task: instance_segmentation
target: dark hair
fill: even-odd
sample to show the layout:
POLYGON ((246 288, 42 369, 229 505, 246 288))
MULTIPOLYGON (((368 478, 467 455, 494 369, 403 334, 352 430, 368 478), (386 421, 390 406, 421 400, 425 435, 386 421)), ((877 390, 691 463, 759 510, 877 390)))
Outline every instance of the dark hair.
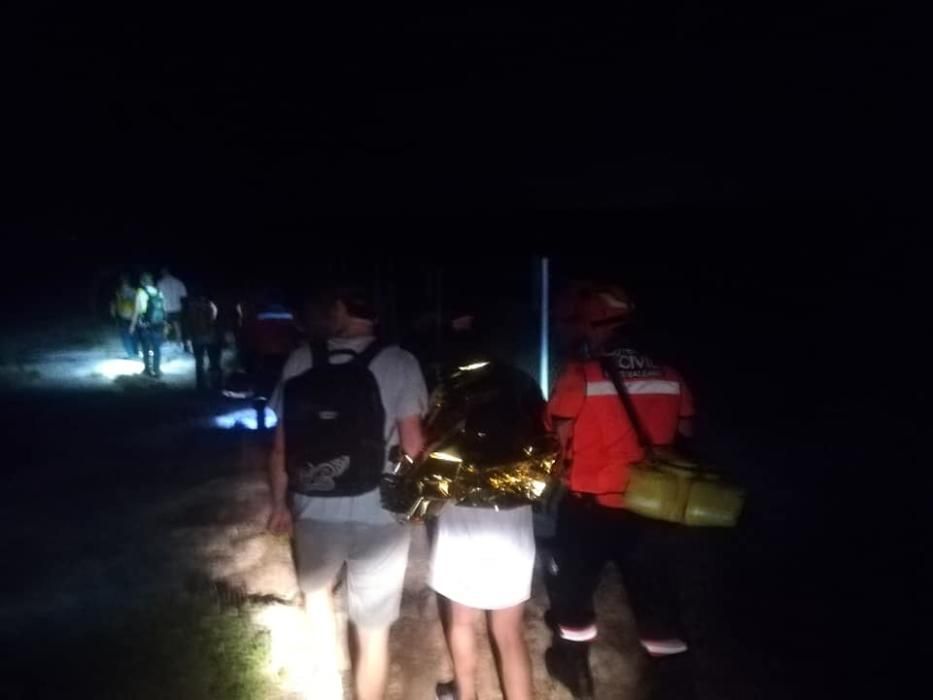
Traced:
POLYGON ((342 301, 345 305, 350 316, 375 322, 378 318, 378 314, 374 300, 369 290, 361 286, 354 285, 336 288, 334 295, 334 301, 342 301))
POLYGON ((315 307, 322 310, 331 308, 339 301, 345 305, 349 314, 354 317, 375 322, 379 316, 373 295, 368 287, 363 284, 352 283, 331 285, 319 288, 308 296, 308 301, 315 307))

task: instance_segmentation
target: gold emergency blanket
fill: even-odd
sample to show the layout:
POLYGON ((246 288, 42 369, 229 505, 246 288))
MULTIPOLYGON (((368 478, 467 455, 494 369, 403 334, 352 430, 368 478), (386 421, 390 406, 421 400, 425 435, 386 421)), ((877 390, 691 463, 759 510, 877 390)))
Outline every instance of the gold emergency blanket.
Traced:
POLYGON ((536 384, 525 374, 504 364, 478 362, 456 369, 433 393, 425 424, 428 446, 421 458, 414 460, 403 457, 392 474, 386 476, 382 485, 383 506, 405 521, 417 521, 436 514, 448 501, 476 507, 505 508, 531 503, 543 498, 558 479, 557 468, 558 440, 544 428, 544 401, 536 384))

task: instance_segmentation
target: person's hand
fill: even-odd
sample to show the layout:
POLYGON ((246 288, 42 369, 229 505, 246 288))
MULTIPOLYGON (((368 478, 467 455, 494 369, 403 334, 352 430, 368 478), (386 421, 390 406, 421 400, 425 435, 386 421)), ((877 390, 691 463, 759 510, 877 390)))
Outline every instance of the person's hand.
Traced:
POLYGON ((284 505, 278 505, 273 507, 267 523, 267 530, 274 534, 280 534, 291 535, 293 530, 293 521, 292 516, 288 508, 284 505))

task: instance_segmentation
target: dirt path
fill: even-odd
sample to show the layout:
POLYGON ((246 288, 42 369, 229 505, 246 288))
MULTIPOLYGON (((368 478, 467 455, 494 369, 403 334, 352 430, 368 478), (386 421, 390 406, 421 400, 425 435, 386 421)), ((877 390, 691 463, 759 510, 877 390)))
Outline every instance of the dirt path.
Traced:
MULTIPOLYGON (((177 577, 201 576, 257 599, 293 600, 297 592, 287 543, 262 531, 265 514, 265 490, 260 467, 265 452, 258 441, 247 439, 240 445, 238 474, 216 479, 166 505, 156 516, 169 530, 166 546, 178 560, 190 563, 192 567, 177 577)), ((428 543, 424 528, 416 525, 407 576, 401 616, 392 633, 392 669, 388 700, 432 697, 435 682, 450 678, 450 667, 439 622, 435 594, 427 587, 428 543)), ((594 669, 599 686, 613 691, 604 697, 636 698, 642 656, 633 636, 628 608, 618 602, 623 596, 617 577, 609 576, 600 594, 602 636, 594 651, 594 669)), ((547 604, 539 571, 535 578, 534 595, 527 608, 527 635, 534 664, 536 698, 563 700, 571 697, 552 683, 543 667, 543 656, 551 637, 543 619, 547 604)), ((481 699, 501 698, 490 647, 483 641, 479 685, 481 699)))
MULTIPOLYGON (((302 624, 288 542, 264 533, 266 494, 263 471, 268 435, 213 430, 210 417, 230 406, 185 392, 183 380, 170 381, 168 388, 124 386, 93 373, 56 385, 53 373, 85 362, 90 352, 98 363, 113 349, 60 350, 46 358, 32 357, 29 368, 37 373, 1 390, 14 437, 2 483, 3 501, 0 544, 8 562, 0 590, 0 640, 26 650, 33 639, 39 649, 44 635, 116 618, 150 600, 208 592, 226 606, 247 606, 252 621, 268 630, 271 653, 266 670, 274 681, 268 698, 295 698, 310 685, 309 697, 326 700, 329 680, 312 674, 314 652, 304 648, 309 632, 302 624)), ((433 593, 426 586, 428 546, 423 528, 416 529, 400 619, 393 631, 389 700, 431 699, 435 682, 451 677, 433 593)), ((694 608, 700 635, 694 651, 694 691, 698 700, 787 697, 777 682, 762 686, 759 660, 733 642, 707 598, 694 608)), ((610 571, 597 595, 601 634, 593 652, 593 666, 601 700, 645 697, 645 660, 638 645, 619 579, 610 571)), ((566 700, 570 696, 547 677, 542 658, 551 638, 542 618, 547 607, 539 563, 525 621, 538 699, 566 700)), ((482 699, 501 698, 488 644, 482 643, 479 686, 482 699)))

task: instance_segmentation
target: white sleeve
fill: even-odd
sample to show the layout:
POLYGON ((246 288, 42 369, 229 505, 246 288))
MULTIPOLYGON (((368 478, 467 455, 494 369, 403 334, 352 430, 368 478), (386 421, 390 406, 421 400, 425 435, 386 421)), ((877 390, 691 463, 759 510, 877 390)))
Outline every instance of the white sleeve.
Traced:
POLYGON ((295 349, 285 362, 281 376, 267 404, 280 420, 284 407, 284 384, 290 379, 303 373, 312 367, 311 349, 306 345, 295 349))
POLYGON ((397 420, 417 416, 424 416, 427 410, 428 399, 425 381, 419 364, 415 357, 408 352, 402 351, 400 355, 400 380, 398 394, 394 408, 394 414, 397 420))

